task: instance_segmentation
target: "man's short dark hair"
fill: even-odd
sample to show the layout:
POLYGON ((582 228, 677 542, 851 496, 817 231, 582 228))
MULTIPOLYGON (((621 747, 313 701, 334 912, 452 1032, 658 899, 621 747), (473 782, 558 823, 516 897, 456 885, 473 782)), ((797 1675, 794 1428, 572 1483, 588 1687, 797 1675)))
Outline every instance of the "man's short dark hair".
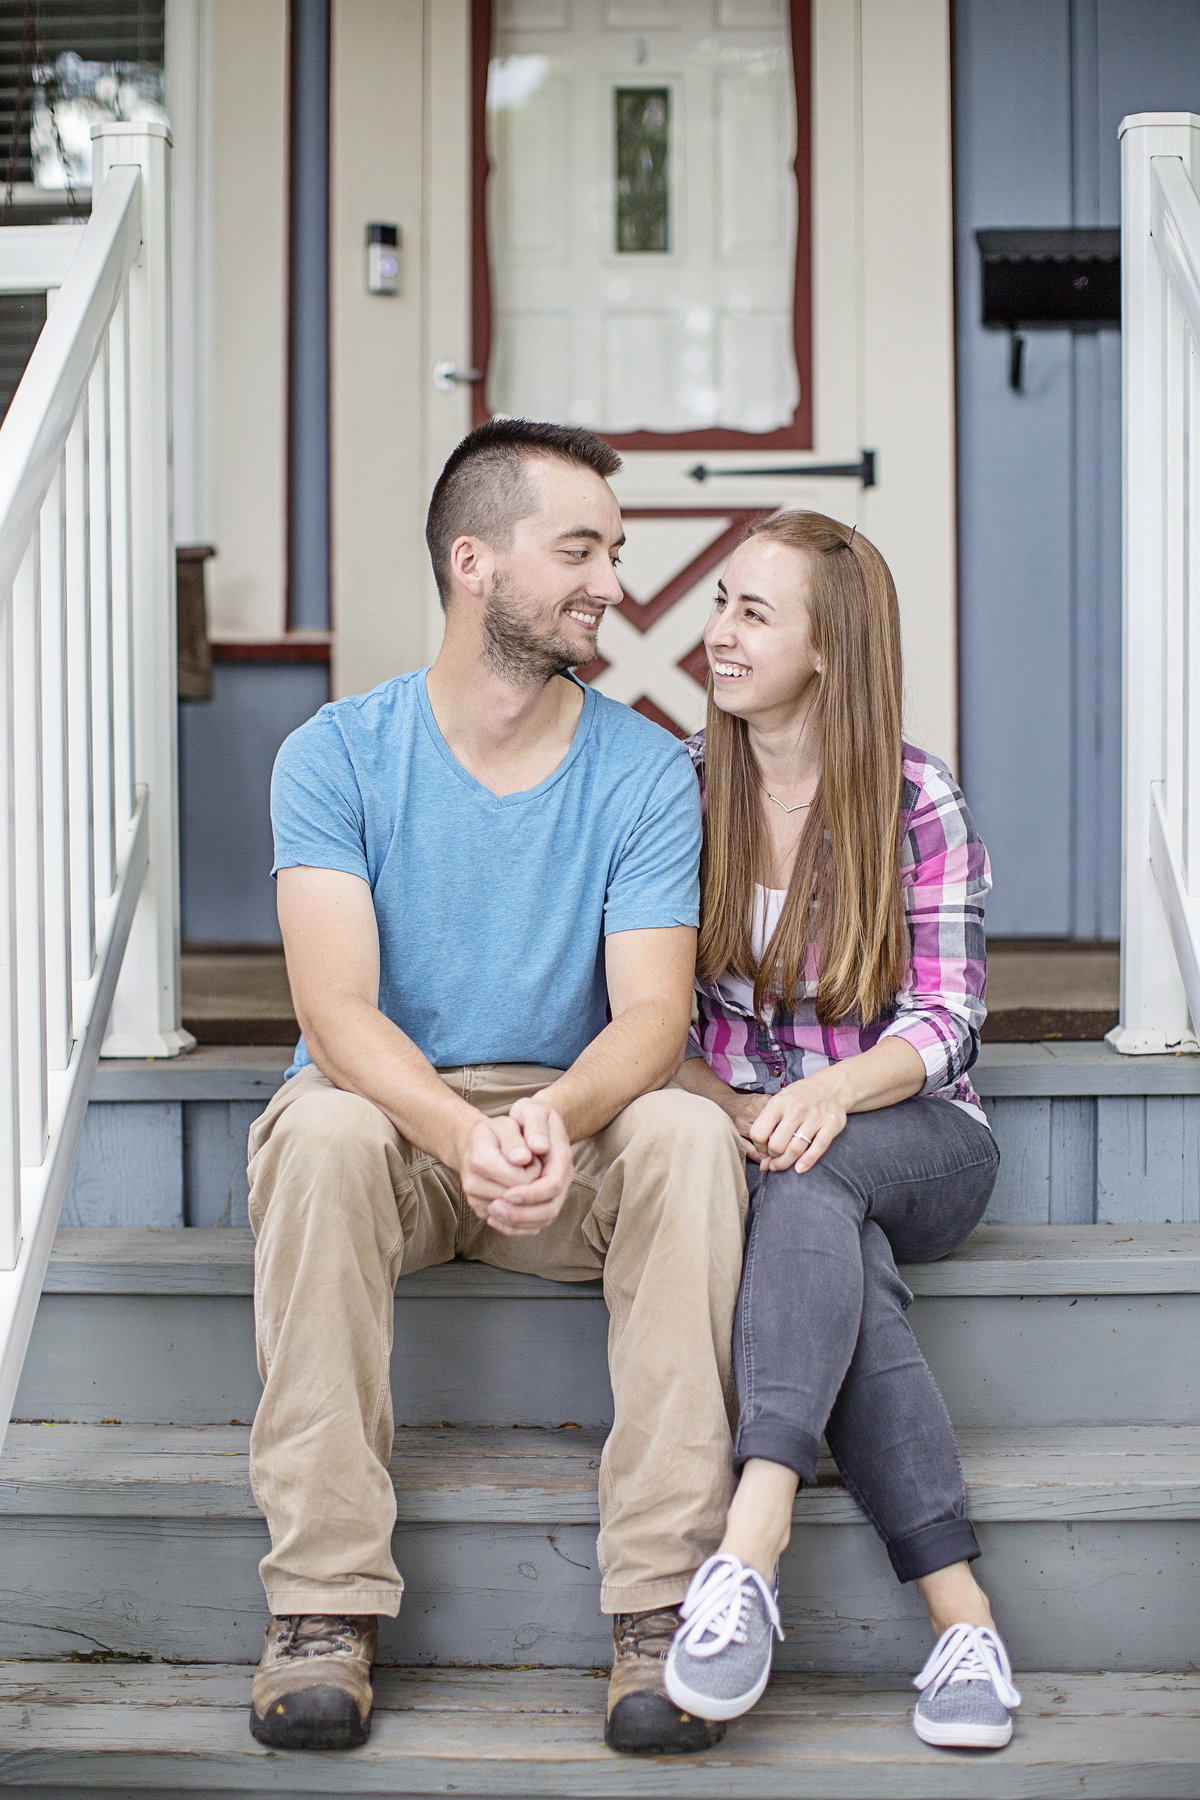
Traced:
POLYGON ((535 501, 524 466, 535 457, 552 457, 579 464, 608 480, 620 467, 622 459, 608 444, 587 429, 515 418, 495 418, 472 430, 451 453, 435 486, 427 515, 426 540, 443 606, 450 588, 450 551, 457 537, 474 536, 500 550, 510 547, 515 523, 535 510, 535 501))

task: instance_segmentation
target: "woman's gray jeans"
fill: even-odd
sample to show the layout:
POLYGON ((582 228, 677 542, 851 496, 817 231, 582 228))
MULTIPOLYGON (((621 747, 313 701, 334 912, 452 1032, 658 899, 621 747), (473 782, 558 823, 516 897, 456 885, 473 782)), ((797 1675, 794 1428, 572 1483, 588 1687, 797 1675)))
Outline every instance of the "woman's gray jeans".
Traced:
POLYGON ((735 1452, 738 1465, 759 1457, 786 1466, 813 1485, 822 1432, 850 1492, 881 1536, 900 1581, 909 1581, 980 1553, 966 1510, 966 1497, 955 1437, 945 1405, 904 1314, 912 1297, 897 1273, 896 1262, 936 1261, 962 1243, 982 1217, 995 1181, 1000 1156, 987 1124, 940 1097, 918 1097, 893 1106, 850 1116, 845 1129, 812 1170, 762 1173, 753 1162, 746 1167, 752 1199, 745 1262, 735 1328, 735 1356, 741 1412, 735 1452))

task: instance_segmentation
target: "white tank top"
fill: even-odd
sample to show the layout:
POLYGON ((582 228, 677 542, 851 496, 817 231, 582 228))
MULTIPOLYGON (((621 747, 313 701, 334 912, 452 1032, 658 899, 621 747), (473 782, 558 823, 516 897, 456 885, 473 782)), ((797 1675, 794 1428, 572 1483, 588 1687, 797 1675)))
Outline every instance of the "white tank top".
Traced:
MULTIPOLYGON (((787 889, 769 888, 756 883, 751 935, 752 954, 756 965, 761 964, 765 950, 775 930, 787 896, 787 889)), ((718 995, 753 1016, 753 982, 731 973, 726 973, 716 984, 718 995)), ((768 1001, 764 1008, 765 1019, 770 1020, 773 1014, 773 1007, 768 1001)))

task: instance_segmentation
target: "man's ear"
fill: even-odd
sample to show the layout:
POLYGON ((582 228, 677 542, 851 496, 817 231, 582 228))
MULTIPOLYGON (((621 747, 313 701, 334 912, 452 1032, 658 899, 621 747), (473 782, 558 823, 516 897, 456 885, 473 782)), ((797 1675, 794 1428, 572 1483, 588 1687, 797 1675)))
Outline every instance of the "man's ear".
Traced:
POLYGON ((493 558, 490 547, 480 539, 465 535, 454 540, 450 552, 450 567, 455 583, 476 599, 483 597, 490 590, 493 558))

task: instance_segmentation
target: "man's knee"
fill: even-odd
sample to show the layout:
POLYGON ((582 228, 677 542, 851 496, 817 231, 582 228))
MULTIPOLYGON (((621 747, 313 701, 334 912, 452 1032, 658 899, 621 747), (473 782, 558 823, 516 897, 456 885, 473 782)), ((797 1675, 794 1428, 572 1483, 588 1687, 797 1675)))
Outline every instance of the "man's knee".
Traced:
POLYGON ((357 1188, 365 1192, 376 1186, 393 1192, 392 1163, 401 1145, 394 1127, 378 1107, 361 1096, 325 1085, 299 1095, 283 1110, 250 1163, 251 1203, 257 1194, 261 1205, 311 1208, 326 1199, 345 1210, 349 1193, 357 1188))
POLYGON ((641 1097, 627 1110, 625 1160, 644 1202, 663 1210, 682 1209, 695 1224, 706 1214, 711 1219, 729 1217, 740 1222, 747 1202, 742 1146, 734 1125, 715 1103, 680 1089, 668 1088, 641 1097))

